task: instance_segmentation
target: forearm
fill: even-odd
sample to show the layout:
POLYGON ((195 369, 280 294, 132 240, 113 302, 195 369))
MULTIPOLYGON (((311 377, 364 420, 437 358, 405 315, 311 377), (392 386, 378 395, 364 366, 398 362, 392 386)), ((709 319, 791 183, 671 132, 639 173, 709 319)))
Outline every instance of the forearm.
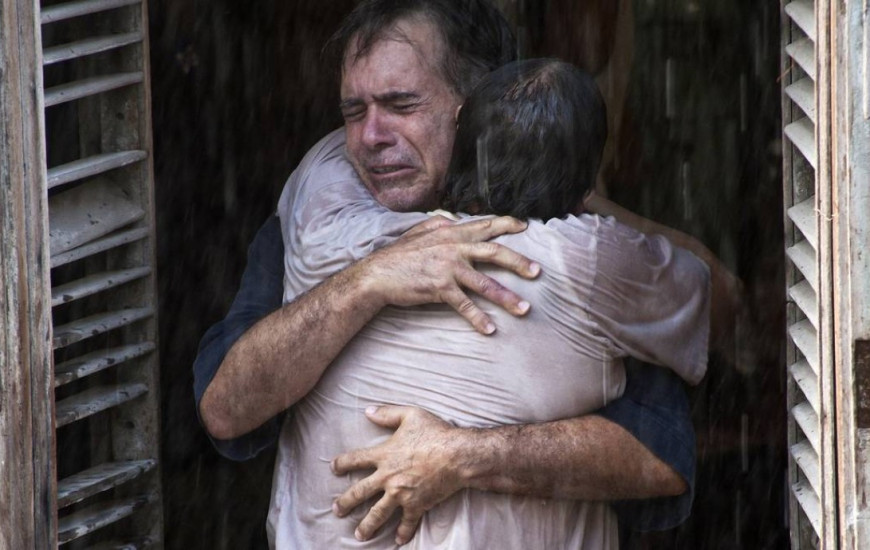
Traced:
POLYGON ((383 428, 396 430, 389 439, 373 447, 350 450, 335 458, 330 466, 337 476, 360 470, 374 471, 349 487, 334 503, 334 512, 342 517, 374 496, 382 494, 377 504, 366 513, 357 530, 364 541, 398 508, 403 508, 403 518, 396 535, 402 540, 409 541, 422 514, 460 489, 468 488, 511 494, 570 499, 613 501, 620 523, 639 531, 671 528, 685 519, 691 506, 694 475, 694 435, 688 420, 686 398, 677 376, 659 367, 629 364, 626 371, 626 394, 594 415, 547 423, 486 428, 457 428, 423 409, 387 405, 366 409, 367 419, 383 428))
POLYGON ((513 494, 525 494, 543 497, 588 500, 612 500, 637 499, 677 495, 685 492, 688 486, 683 478, 619 425, 595 415, 547 423, 474 430, 459 430, 455 452, 455 465, 467 486, 481 490, 513 494))
POLYGON ((500 234, 522 231, 526 226, 513 218, 496 218, 448 226, 440 222, 422 224, 425 229, 415 232, 357 262, 255 324, 229 350, 200 401, 200 415, 210 434, 217 439, 233 438, 248 432, 292 405, 310 391, 330 363, 361 328, 385 305, 408 306, 429 303, 448 303, 482 333, 495 331, 488 316, 466 296, 464 287, 479 294, 516 315, 524 315, 528 309, 519 296, 473 269, 473 262, 486 262, 509 269, 529 279, 537 276, 540 268, 527 259, 499 245, 484 242, 500 234))
POLYGON ((256 323, 230 349, 200 402, 200 411, 204 424, 214 438, 229 439, 247 433, 295 403, 310 391, 331 361, 351 338, 378 312, 383 305, 362 276, 360 264, 355 264, 256 323))

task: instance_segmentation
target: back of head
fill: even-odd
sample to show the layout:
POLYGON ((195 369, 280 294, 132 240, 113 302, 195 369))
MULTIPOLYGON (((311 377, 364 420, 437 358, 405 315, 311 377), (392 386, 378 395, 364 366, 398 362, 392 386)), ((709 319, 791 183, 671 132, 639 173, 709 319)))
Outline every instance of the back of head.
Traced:
POLYGON ((334 67, 341 67, 352 42, 356 47, 355 53, 357 57, 365 55, 375 43, 393 32, 397 23, 407 19, 421 18, 434 24, 441 36, 445 51, 439 67, 445 80, 463 97, 467 96, 483 75, 516 58, 516 41, 509 25, 499 10, 487 0, 363 0, 343 21, 339 29, 326 44, 324 51, 334 67))
POLYGON ((452 210, 483 214, 511 215, 523 219, 531 217, 546 220, 571 213, 585 193, 593 188, 607 134, 606 108, 598 87, 591 76, 570 64, 551 59, 533 59, 514 62, 498 69, 483 79, 467 99, 460 113, 451 163, 447 178, 445 205, 452 210))

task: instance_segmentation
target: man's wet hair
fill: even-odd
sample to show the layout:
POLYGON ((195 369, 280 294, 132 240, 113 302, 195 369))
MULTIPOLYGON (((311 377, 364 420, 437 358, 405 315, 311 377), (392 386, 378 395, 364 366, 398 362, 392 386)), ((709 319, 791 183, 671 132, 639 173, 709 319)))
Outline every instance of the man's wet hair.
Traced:
POLYGON ((510 215, 521 219, 538 218, 546 220, 573 212, 581 199, 594 186, 607 134, 606 109, 601 93, 592 77, 575 66, 553 59, 530 59, 511 63, 496 70, 484 78, 468 97, 459 114, 457 131, 445 190, 444 205, 451 210, 480 214, 510 215))
POLYGON ((501 12, 487 0, 362 0, 343 21, 340 27, 323 48, 328 63, 340 70, 350 46, 357 45, 354 61, 366 55, 379 40, 390 37, 412 41, 413 37, 395 36, 397 22, 419 19, 432 23, 440 34, 444 51, 438 67, 445 81, 462 97, 466 97, 483 76, 496 68, 516 59, 516 39, 508 23, 501 12))

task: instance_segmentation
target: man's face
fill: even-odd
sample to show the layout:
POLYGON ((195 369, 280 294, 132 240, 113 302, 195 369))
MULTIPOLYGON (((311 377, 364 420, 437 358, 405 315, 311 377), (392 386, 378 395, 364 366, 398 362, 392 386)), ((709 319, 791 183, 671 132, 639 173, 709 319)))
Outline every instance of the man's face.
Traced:
POLYGON ((345 120, 348 154, 363 182, 378 202, 393 210, 410 211, 435 207, 447 173, 455 131, 455 113, 462 100, 444 80, 437 68, 441 55, 441 39, 430 23, 404 19, 396 25, 396 31, 377 41, 363 57, 356 58, 356 43, 351 42, 344 62, 341 89, 341 109, 345 120))

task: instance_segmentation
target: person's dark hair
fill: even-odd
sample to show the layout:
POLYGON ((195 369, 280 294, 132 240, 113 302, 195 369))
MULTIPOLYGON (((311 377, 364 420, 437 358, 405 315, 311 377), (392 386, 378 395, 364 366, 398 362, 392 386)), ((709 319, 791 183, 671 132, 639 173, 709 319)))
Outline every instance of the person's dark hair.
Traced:
POLYGON ((450 167, 447 176, 444 203, 450 210, 481 214, 510 215, 521 219, 561 217, 573 211, 584 194, 594 186, 607 134, 606 108, 600 92, 593 78, 573 65, 553 59, 534 59, 515 62, 500 68, 485 77, 466 100, 460 112, 450 167))
POLYGON ((324 55, 332 66, 340 70, 348 47, 352 40, 358 40, 357 58, 365 55, 376 42, 393 32, 397 23, 402 20, 419 17, 433 23, 441 35, 444 51, 439 68, 445 80, 461 97, 466 97, 485 74, 504 64, 516 59, 516 42, 513 32, 501 12, 487 0, 363 0, 343 21, 340 27, 324 47, 324 55))

